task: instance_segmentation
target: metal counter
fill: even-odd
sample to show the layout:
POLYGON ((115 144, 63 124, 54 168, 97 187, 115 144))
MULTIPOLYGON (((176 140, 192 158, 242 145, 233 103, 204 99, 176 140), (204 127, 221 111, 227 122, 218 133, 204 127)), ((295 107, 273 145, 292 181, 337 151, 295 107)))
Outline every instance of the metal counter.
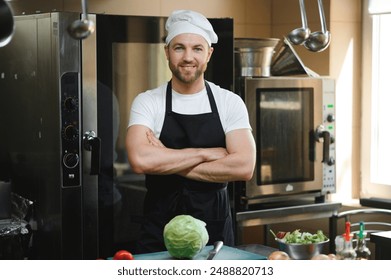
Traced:
POLYGON ((390 260, 391 258, 391 231, 383 231, 385 232, 381 232, 371 233, 370 237, 370 241, 375 243, 375 259, 378 260, 390 260))

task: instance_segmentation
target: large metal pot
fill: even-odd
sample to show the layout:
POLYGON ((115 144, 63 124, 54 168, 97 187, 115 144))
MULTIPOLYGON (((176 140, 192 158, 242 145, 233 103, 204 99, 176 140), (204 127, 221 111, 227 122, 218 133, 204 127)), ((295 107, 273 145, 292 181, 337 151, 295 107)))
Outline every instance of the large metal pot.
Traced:
POLYGON ((9 41, 11 41, 14 31, 14 23, 13 14, 11 9, 5 0, 0 0, 0 47, 2 47, 9 43, 9 41))
POLYGON ((237 38, 234 45, 235 51, 235 75, 237 76, 270 77, 270 66, 275 47, 281 39, 269 38, 256 39, 254 38, 237 38))

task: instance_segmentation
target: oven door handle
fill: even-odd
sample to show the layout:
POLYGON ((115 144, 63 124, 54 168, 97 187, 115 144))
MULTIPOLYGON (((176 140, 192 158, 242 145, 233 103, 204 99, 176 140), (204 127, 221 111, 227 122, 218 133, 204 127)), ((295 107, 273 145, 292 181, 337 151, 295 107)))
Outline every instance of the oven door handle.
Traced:
POLYGON ((330 161, 329 151, 330 147, 330 135, 329 131, 324 131, 322 132, 323 144, 323 158, 322 162, 328 164, 330 161))
POLYGON ((100 174, 101 164, 101 138, 97 137, 95 132, 93 131, 88 131, 84 133, 83 141, 84 149, 88 151, 91 151, 91 166, 90 175, 98 175, 100 174))
POLYGON ((316 141, 321 142, 323 142, 323 157, 322 162, 328 164, 330 163, 330 157, 329 153, 330 147, 330 132, 324 129, 323 125, 319 125, 316 130, 315 137, 316 141))

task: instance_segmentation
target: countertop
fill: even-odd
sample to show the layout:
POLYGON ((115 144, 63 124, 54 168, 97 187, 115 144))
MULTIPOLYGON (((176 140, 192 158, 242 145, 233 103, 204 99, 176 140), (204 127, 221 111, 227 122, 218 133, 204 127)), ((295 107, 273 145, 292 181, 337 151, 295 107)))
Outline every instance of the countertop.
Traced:
MULTIPOLYGON (((223 245, 220 251, 215 256, 214 260, 266 260, 270 253, 276 250, 276 249, 261 245, 257 244, 251 244, 249 245, 244 245, 233 247, 223 245)), ((137 260, 172 260, 174 259, 166 250, 161 252, 150 253, 142 254, 137 254, 133 256, 137 260)), ((212 244, 203 248, 201 252, 200 252, 191 259, 195 260, 206 260, 209 252, 213 249, 212 244)))
POLYGON ((371 233, 370 237, 370 241, 374 243, 375 243, 375 259, 378 260, 391 260, 391 231, 385 231, 381 232, 371 233))
POLYGON ((236 248, 249 252, 250 252, 262 255, 267 257, 268 256, 273 252, 276 251, 278 251, 278 249, 272 247, 266 246, 259 244, 245 244, 247 245, 242 245, 236 246, 236 248))

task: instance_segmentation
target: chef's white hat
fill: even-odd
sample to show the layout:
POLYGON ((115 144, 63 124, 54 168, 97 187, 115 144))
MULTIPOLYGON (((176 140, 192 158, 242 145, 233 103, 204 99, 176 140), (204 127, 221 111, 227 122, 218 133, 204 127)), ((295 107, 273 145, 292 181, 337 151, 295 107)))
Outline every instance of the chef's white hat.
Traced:
POLYGON ((166 45, 176 36, 180 34, 187 33, 191 33, 200 35, 205 38, 209 45, 213 43, 217 43, 218 39, 217 35, 214 31, 212 26, 205 16, 199 13, 193 11, 187 10, 177 10, 172 12, 166 23, 165 27, 168 33, 166 40, 166 45))

